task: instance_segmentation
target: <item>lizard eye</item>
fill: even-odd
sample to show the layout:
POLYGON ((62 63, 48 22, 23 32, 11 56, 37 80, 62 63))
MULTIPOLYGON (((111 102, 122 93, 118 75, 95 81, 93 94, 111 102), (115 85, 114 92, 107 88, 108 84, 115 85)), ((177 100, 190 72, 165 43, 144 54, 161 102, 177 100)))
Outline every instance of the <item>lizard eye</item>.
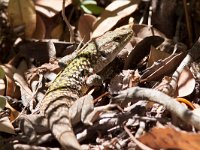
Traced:
POLYGON ((121 38, 118 36, 116 37, 114 37, 113 41, 120 42, 121 38))
POLYGON ((106 56, 105 52, 101 52, 101 56, 106 57, 106 56))

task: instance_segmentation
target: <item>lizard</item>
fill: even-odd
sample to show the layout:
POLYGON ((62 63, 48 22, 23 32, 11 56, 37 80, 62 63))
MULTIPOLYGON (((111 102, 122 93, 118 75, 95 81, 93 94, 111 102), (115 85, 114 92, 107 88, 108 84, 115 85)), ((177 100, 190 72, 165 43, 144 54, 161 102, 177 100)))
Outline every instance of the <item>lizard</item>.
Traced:
MULTIPOLYGON (((113 31, 106 32, 105 34, 89 42, 87 46, 67 65, 65 69, 60 72, 50 86, 45 95, 40 105, 40 113, 35 115, 36 117, 46 119, 48 128, 60 144, 63 149, 78 150, 82 148, 77 140, 72 128, 71 119, 72 119, 69 113, 69 109, 77 99, 86 94, 86 92, 89 88, 85 81, 87 76, 88 77, 93 74, 96 74, 102 70, 111 62, 112 62, 117 55, 131 39, 133 32, 130 26, 117 28, 113 31)), ((42 124, 42 120, 38 118, 38 121, 34 124, 42 124)), ((21 117, 22 122, 21 123, 25 120, 21 117)))

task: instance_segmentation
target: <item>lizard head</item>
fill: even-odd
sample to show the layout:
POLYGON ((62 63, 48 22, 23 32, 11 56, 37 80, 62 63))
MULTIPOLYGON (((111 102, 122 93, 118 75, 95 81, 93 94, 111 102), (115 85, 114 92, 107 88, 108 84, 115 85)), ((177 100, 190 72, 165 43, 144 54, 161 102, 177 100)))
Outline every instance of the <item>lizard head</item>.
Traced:
POLYGON ((100 71, 104 68, 111 62, 112 62, 117 55, 124 47, 129 41, 131 38, 133 34, 133 31, 131 27, 130 26, 126 27, 128 26, 124 27, 118 28, 113 31, 108 32, 94 40, 95 44, 96 44, 99 56, 95 65, 94 66, 93 71, 96 73, 100 71))

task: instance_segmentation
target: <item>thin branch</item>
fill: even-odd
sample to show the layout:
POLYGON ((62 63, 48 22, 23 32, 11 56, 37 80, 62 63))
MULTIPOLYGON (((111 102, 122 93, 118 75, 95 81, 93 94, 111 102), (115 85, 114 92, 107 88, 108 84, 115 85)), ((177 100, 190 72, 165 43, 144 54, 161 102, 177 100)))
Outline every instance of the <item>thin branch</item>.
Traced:
POLYGON ((31 150, 39 150, 37 149, 44 150, 60 150, 60 148, 54 148, 46 147, 36 146, 24 144, 15 144, 14 147, 14 149, 18 149, 31 150))
POLYGON ((158 91, 154 89, 145 88, 135 87, 131 87, 133 88, 129 88, 120 92, 119 93, 118 95, 113 97, 113 101, 116 103, 120 103, 124 105, 126 105, 130 102, 136 102, 141 99, 155 102, 161 104, 166 107, 166 109, 170 111, 173 115, 175 115, 187 123, 193 126, 197 129, 200 130, 200 117, 191 111, 186 108, 175 99, 167 95, 162 92, 158 91))
POLYGON ((65 15, 65 0, 63 0, 62 9, 62 15, 63 19, 68 27, 70 34, 70 42, 74 42, 74 33, 72 28, 65 15))
POLYGON ((179 77, 181 73, 186 66, 190 66, 190 64, 194 61, 195 61, 200 58, 200 37, 197 41, 189 51, 188 53, 182 61, 174 73, 173 72, 172 79, 169 84, 166 88, 162 90, 165 94, 167 94, 171 96, 173 96, 175 91, 177 87, 179 77))
POLYGON ((124 125, 124 129, 126 132, 130 137, 133 142, 137 144, 137 146, 141 148, 143 150, 154 150, 149 147, 145 145, 136 139, 131 133, 129 129, 125 126, 124 125))
POLYGON ((191 23, 188 13, 187 3, 186 0, 183 0, 184 12, 185 12, 186 24, 188 33, 189 43, 190 47, 192 44, 192 36, 191 27, 191 23))

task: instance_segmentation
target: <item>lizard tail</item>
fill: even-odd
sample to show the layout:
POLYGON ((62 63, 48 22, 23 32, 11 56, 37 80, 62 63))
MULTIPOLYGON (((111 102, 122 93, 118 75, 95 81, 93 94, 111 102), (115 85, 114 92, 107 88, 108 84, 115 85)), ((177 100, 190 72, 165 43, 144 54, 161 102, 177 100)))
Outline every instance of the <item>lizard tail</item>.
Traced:
POLYGON ((52 132, 55 137, 59 142, 64 149, 69 150, 80 150, 81 148, 80 144, 79 144, 73 131, 70 119, 68 113, 68 108, 64 107, 60 107, 58 111, 57 109, 56 112, 51 115, 49 122, 50 128, 52 132))
MULTIPOLYGON (((62 148, 66 150, 79 150, 82 148, 77 140, 72 128, 71 121, 69 114, 69 107, 73 101, 72 98, 70 101, 70 98, 65 96, 61 96, 63 93, 59 96, 58 92, 56 95, 54 92, 50 92, 46 97, 48 100, 50 96, 53 100, 52 99, 50 103, 49 101, 47 105, 46 105, 44 110, 43 110, 46 117, 47 117, 49 129, 53 132, 52 133, 60 144, 61 144, 62 148)), ((43 103, 44 105, 46 104, 44 103, 43 103)))

